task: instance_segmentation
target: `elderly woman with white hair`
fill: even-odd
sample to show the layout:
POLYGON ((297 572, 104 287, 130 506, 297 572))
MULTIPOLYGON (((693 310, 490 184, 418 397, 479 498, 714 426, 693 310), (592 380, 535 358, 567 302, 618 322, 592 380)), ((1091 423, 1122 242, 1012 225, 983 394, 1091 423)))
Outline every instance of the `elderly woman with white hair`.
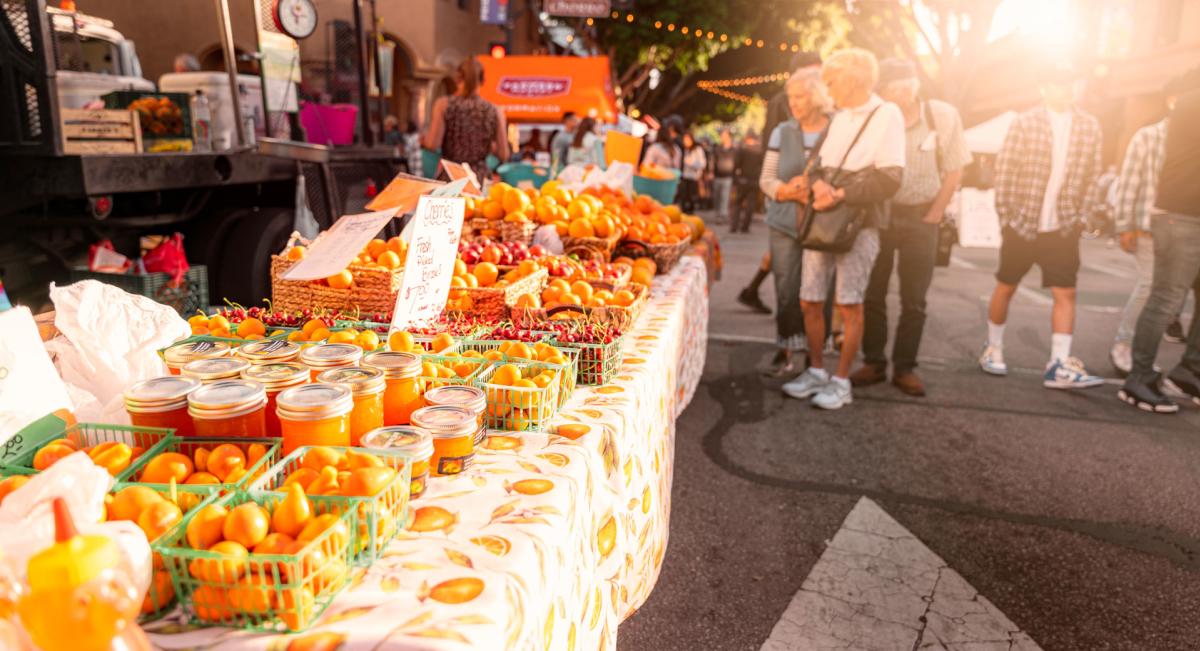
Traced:
POLYGON ((812 398, 813 407, 836 410, 852 402, 850 370, 862 340, 864 317, 864 292, 880 246, 878 229, 886 226, 885 202, 899 189, 905 161, 905 125, 901 110, 873 93, 878 77, 878 63, 869 51, 848 48, 837 53, 823 64, 821 75, 838 110, 818 151, 818 162, 795 188, 804 201, 811 201, 814 211, 829 211, 844 203, 858 218, 859 229, 848 249, 836 253, 826 250, 806 250, 803 259, 801 303, 809 346, 810 368, 782 388, 785 394, 800 399, 812 398), (827 325, 824 309, 836 270, 836 282, 834 302, 843 322, 843 341, 837 367, 832 375, 824 367, 823 346, 827 325))
POLYGON ((832 102, 817 69, 803 69, 793 74, 787 82, 786 93, 791 119, 781 122, 770 135, 759 182, 760 187, 767 199, 766 222, 769 228, 769 257, 776 293, 776 315, 778 352, 770 376, 790 376, 796 371, 793 360, 794 352, 804 348, 804 318, 800 303, 802 257, 796 216, 798 202, 806 196, 805 169, 830 123, 832 102))

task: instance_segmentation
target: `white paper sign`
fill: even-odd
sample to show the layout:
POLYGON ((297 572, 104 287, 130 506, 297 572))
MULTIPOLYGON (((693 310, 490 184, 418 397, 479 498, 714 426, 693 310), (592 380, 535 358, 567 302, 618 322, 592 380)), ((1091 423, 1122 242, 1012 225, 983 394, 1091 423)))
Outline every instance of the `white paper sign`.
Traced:
POLYGON ((286 280, 315 280, 329 277, 342 271, 356 258, 363 249, 387 224, 395 216, 396 208, 353 215, 344 215, 329 229, 321 233, 310 245, 304 258, 285 272, 281 277, 286 280))
POLYGON ((959 231, 959 241, 962 247, 993 248, 999 248, 1001 240, 1001 232, 998 215, 995 206, 995 191, 972 188, 962 188, 959 194, 957 216, 959 231))
POLYGON ((401 330, 435 320, 443 311, 448 295, 465 213, 465 200, 460 197, 443 197, 421 196, 410 227, 411 233, 404 271, 393 314, 390 330, 401 330))

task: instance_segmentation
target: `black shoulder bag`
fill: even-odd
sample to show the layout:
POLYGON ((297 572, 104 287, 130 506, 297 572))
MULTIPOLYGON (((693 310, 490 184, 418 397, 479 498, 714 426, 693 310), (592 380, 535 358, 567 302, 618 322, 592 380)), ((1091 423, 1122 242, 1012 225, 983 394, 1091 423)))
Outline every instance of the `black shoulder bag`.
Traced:
MULTIPOLYGON (((865 221, 864 210, 859 206, 851 206, 843 201, 828 209, 819 211, 812 208, 813 197, 810 189, 807 203, 797 207, 798 215, 801 221, 799 230, 801 246, 805 249, 837 253, 844 253, 851 249, 865 221)), ((848 147, 828 183, 834 187, 850 152, 857 143, 879 108, 878 105, 867 117, 848 147)))

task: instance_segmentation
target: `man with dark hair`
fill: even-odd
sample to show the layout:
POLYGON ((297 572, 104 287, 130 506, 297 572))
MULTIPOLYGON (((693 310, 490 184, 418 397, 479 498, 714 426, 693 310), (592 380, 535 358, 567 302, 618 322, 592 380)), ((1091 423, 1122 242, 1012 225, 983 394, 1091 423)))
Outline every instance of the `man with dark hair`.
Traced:
POLYGON ((1077 274, 1080 265, 1079 238, 1088 210, 1088 192, 1100 170, 1102 134, 1098 120, 1075 106, 1075 74, 1067 65, 1047 65, 1040 73, 1043 104, 1017 117, 1009 128, 997 160, 995 204, 1002 229, 1002 240, 996 286, 989 303, 987 344, 979 360, 982 371, 995 375, 1008 374, 1003 355, 1003 337, 1010 303, 1021 280, 1035 263, 1041 268, 1043 287, 1049 288, 1053 298, 1051 352, 1043 377, 1045 388, 1064 389, 1094 387, 1103 384, 1103 378, 1088 373, 1081 361, 1070 354, 1075 319, 1077 274))
POLYGON ((566 165, 567 152, 571 145, 574 139, 576 129, 580 121, 575 112, 571 111, 567 111, 563 115, 562 121, 563 125, 563 129, 555 133, 552 139, 550 148, 553 159, 553 164, 560 167, 566 165))
MULTIPOLYGON (((1133 341, 1133 361, 1131 371, 1118 395, 1123 400, 1143 410, 1158 413, 1176 413, 1179 406, 1164 395, 1159 386, 1161 378, 1154 365, 1163 332, 1178 312, 1190 288, 1196 288, 1200 265, 1200 173, 1200 99, 1200 84, 1196 84, 1198 75, 1193 71, 1171 114, 1162 167, 1159 174, 1154 207, 1162 213, 1151 217, 1154 251, 1154 271, 1151 292, 1138 320, 1133 341)), ((1168 375, 1170 382, 1195 402, 1200 403, 1200 319, 1193 318, 1188 334, 1186 351, 1181 361, 1168 375)))
MULTIPOLYGON (((782 89, 771 98, 768 103, 763 133, 765 138, 769 138, 777 125, 792 118, 789 110, 786 89, 782 89)), ((794 55, 790 61, 788 73, 793 74, 798 71, 807 68, 820 69, 822 62, 821 54, 814 52, 801 52, 794 55)))

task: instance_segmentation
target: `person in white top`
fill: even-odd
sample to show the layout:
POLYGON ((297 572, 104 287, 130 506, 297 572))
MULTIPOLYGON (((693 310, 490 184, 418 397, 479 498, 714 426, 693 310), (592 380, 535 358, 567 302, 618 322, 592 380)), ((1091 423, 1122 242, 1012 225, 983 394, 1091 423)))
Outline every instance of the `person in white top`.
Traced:
POLYGON ((599 159, 598 144, 599 138, 596 132, 598 124, 593 118, 587 117, 582 120, 577 127, 571 144, 567 151, 566 163, 570 165, 574 164, 583 165, 599 165, 599 159))
POLYGON ((815 210, 828 210, 842 203, 863 212, 863 226, 849 251, 840 254, 806 249, 803 259, 801 298, 806 334, 809 344, 810 368, 782 388, 785 394, 799 399, 812 398, 813 407, 837 410, 852 401, 849 373, 862 339, 864 318, 863 297, 879 247, 878 228, 886 225, 885 203, 899 188, 905 160, 905 123, 900 109, 872 93, 878 78, 878 64, 873 54, 863 49, 844 49, 823 64, 822 77, 838 110, 819 149, 814 167, 796 183, 815 210), (843 342, 836 370, 831 376, 825 369, 823 354, 826 325, 823 309, 836 270, 835 304, 843 322, 843 342))

